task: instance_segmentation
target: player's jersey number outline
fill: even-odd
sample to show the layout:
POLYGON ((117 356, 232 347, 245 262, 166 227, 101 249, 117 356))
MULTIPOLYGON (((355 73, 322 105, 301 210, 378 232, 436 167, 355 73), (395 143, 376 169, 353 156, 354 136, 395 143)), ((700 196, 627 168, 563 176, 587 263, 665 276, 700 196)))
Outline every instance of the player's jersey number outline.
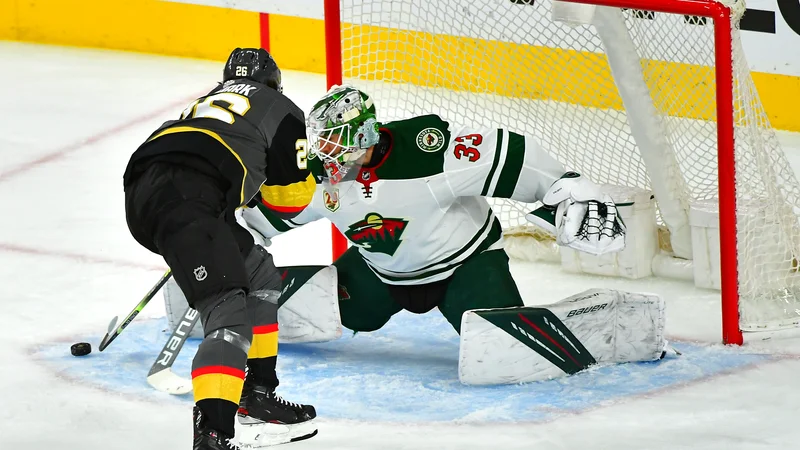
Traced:
POLYGON ((184 109, 181 115, 181 120, 189 118, 207 118, 216 119, 231 124, 235 123, 235 118, 234 113, 240 116, 244 116, 251 106, 248 97, 239 94, 228 92, 211 95, 197 100, 184 109))
POLYGON ((302 170, 307 169, 307 161, 308 157, 307 144, 307 139, 298 139, 296 142, 296 159, 297 167, 302 170))
POLYGON ((479 159, 481 155, 479 151, 476 147, 480 145, 483 141, 483 136, 480 134, 468 134, 470 135, 460 136, 454 139, 458 143, 454 148, 454 155, 457 159, 461 159, 463 157, 467 157, 469 162, 475 162, 479 159), (466 146, 463 142, 468 141, 466 146))

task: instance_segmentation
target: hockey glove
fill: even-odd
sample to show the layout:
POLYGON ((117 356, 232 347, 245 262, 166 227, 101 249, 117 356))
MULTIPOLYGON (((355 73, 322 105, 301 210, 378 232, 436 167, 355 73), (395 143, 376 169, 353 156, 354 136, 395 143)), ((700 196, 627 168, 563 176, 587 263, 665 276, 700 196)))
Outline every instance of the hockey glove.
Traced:
POLYGON ((626 228, 611 197, 601 191, 599 187, 587 179, 574 172, 568 172, 553 184, 543 198, 543 205, 525 216, 531 222, 555 235, 557 244, 595 255, 617 252, 624 249, 626 228))

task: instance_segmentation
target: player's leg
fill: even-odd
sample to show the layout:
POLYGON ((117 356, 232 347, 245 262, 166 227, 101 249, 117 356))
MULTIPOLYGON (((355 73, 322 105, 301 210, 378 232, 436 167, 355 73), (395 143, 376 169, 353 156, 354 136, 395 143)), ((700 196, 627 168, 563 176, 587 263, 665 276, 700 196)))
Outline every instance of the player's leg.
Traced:
POLYGON ((333 263, 337 267, 339 290, 339 305, 342 325, 351 330, 361 332, 375 331, 383 327, 393 315, 402 310, 401 306, 394 301, 386 285, 380 281, 368 267, 359 253, 357 247, 351 247, 333 263))
POLYGON ((184 167, 160 163, 155 163, 145 170, 132 185, 126 187, 126 203, 129 226, 137 239, 151 245, 163 256, 190 305, 199 311, 205 335, 193 360, 192 373, 197 419, 209 436, 203 435, 199 438, 218 439, 219 434, 231 438, 234 433, 234 422, 245 374, 244 370, 252 336, 252 326, 246 310, 245 292, 249 291, 249 281, 238 243, 222 216, 225 201, 223 188, 212 178, 184 167))
MULTIPOLYGON (((314 407, 286 401, 276 394, 275 390, 279 383, 276 371, 276 366, 278 347, 278 323, 277 319, 278 301, 282 286, 281 276, 268 251, 260 245, 253 245, 250 237, 250 249, 245 260, 245 265, 250 277, 251 290, 247 296, 248 315, 252 320, 253 337, 247 361, 248 368, 243 389, 238 416, 241 426, 237 432, 238 443, 253 447, 258 447, 305 439, 314 436, 317 432, 316 424, 312 423, 316 415, 314 407)), ((246 233, 249 237, 249 232, 234 223, 235 234, 246 233)))
POLYGON ((508 257, 503 249, 483 252, 468 259, 452 276, 444 300, 439 305, 439 309, 451 325, 460 333, 461 319, 464 312, 471 309, 484 308, 499 308, 519 306, 523 306, 523 302, 517 286, 510 273, 508 262, 508 257))

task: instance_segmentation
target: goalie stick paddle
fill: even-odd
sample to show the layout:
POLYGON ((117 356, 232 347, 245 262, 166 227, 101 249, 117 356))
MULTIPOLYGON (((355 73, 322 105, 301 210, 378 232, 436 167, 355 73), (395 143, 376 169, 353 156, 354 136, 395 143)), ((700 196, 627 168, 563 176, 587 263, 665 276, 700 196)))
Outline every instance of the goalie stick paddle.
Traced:
POLYGON ((171 368, 176 358, 197 322, 200 316, 199 312, 189 307, 185 312, 151 367, 148 373, 147 382, 154 388, 159 391, 174 395, 181 395, 186 394, 192 391, 192 381, 179 376, 172 371, 171 368))
POLYGON ((132 311, 126 317, 123 323, 117 328, 118 316, 113 317, 108 326, 107 332, 99 344, 99 351, 103 351, 116 337, 120 335, 123 331, 143 309, 155 295, 172 276, 171 270, 167 270, 158 281, 145 295, 132 311))

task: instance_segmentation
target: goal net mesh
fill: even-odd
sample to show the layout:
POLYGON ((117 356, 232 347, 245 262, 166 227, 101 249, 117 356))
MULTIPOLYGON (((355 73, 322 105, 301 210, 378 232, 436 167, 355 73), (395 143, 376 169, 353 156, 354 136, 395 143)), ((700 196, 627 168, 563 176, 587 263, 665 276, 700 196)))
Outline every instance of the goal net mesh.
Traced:
MULTIPOLYGON (((604 36, 596 24, 570 25, 552 19, 552 0, 344 0, 341 4, 342 82, 358 86, 374 98, 381 122, 434 113, 453 123, 503 127, 536 138, 569 169, 580 172, 596 182, 654 190, 659 211, 658 220, 669 233, 683 228, 683 236, 667 236, 665 250, 691 259, 687 219, 694 204, 714 205, 719 196, 717 178, 717 108, 714 29, 711 19, 639 10, 622 10, 597 7, 622 27, 604 36), (630 114, 618 87, 621 83, 607 55, 619 44, 636 52, 624 57, 645 89, 632 97, 650 98, 644 105, 655 113, 646 132, 660 150, 646 158, 630 124, 642 114, 630 114)), ((800 188, 758 98, 739 40, 738 21, 741 11, 733 11, 733 61, 737 220, 737 241, 740 324, 743 330, 777 328, 795 325, 800 318, 796 256, 800 254, 798 223, 800 188)), ((546 233, 531 228, 523 216, 537 205, 491 199, 507 234, 535 235, 549 250, 546 233)))

